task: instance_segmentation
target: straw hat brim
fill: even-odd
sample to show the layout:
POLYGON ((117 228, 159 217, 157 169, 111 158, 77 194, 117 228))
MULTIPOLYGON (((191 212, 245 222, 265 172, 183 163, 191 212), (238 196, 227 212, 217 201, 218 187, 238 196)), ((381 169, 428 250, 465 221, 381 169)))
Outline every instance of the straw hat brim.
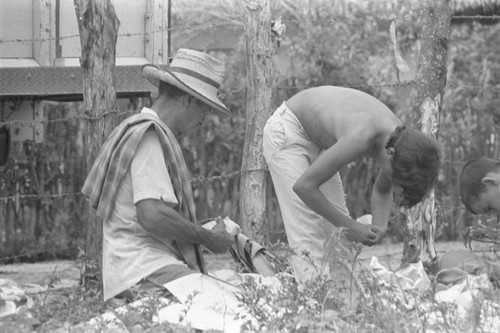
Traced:
POLYGON ((210 106, 212 110, 216 113, 220 115, 232 117, 232 115, 221 101, 215 96, 210 96, 196 90, 192 88, 186 84, 173 73, 166 68, 160 68, 154 65, 150 64, 145 64, 142 69, 144 76, 154 85, 158 87, 161 81, 163 81, 178 88, 210 106))

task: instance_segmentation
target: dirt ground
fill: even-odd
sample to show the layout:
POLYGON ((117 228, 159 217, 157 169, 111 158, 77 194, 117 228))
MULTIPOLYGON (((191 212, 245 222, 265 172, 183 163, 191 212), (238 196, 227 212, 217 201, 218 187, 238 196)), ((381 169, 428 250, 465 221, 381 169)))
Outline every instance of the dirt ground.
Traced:
MULTIPOLYGON (((48 261, 36 263, 25 263, 0 266, 0 279, 10 279, 21 285, 25 289, 27 293, 36 293, 45 291, 49 286, 54 289, 68 287, 77 284, 82 266, 82 262, 78 260, 73 261, 69 260, 61 260, 59 261, 48 261)), ((402 244, 394 244, 388 243, 378 245, 371 247, 364 247, 360 255, 360 260, 367 260, 374 256, 378 257, 380 263, 390 269, 395 269, 399 266, 402 256, 402 244)), ((209 271, 213 271, 226 268, 234 268, 234 261, 229 254, 217 255, 210 254, 206 256, 209 271)), ((438 255, 439 256, 449 250, 454 249, 464 248, 464 244, 460 242, 441 242, 436 244, 438 255)), ((482 251, 487 250, 488 244, 473 244, 473 250, 478 251, 479 256, 482 251)))

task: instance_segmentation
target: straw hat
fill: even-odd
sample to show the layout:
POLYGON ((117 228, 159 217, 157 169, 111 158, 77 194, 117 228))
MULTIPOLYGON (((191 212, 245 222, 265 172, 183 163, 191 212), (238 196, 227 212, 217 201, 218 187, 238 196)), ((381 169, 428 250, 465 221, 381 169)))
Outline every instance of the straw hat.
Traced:
POLYGON ((210 106, 213 110, 222 115, 231 116, 231 114, 223 103, 217 98, 217 93, 224 78, 224 63, 221 61, 205 53, 187 49, 179 49, 167 69, 150 64, 146 64, 142 68, 143 75, 152 83, 158 87, 160 80, 176 87, 186 92, 210 106))

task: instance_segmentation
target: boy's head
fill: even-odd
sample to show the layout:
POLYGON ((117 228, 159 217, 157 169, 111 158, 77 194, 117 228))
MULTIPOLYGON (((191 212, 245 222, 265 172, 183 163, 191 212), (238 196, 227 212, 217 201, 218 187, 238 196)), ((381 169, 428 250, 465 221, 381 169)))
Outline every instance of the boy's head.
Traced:
POLYGON ((404 126, 398 126, 391 135, 385 147, 392 156, 392 174, 393 182, 402 189, 402 200, 399 205, 409 208, 413 206, 422 200, 430 191, 437 182, 440 164, 440 149, 436 140, 420 131, 412 128, 408 128, 404 126))
POLYGON ((500 214, 500 160, 483 157, 471 160, 465 163, 461 170, 459 178, 459 189, 461 200, 469 211, 475 214, 480 214, 491 213, 500 214))

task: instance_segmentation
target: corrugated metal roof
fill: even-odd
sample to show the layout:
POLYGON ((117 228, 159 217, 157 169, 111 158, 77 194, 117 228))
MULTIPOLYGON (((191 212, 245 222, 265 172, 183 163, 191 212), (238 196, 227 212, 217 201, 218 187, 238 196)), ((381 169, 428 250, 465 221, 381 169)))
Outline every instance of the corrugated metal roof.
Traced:
MULTIPOLYGON (((79 67, 27 67, 25 68, 0 68, 0 99, 25 98, 25 97, 47 99, 82 100, 82 69, 79 67)), ((141 96, 148 96, 151 91, 157 90, 147 79, 142 76, 141 66, 117 66, 115 69, 115 89, 118 97, 141 96)))

